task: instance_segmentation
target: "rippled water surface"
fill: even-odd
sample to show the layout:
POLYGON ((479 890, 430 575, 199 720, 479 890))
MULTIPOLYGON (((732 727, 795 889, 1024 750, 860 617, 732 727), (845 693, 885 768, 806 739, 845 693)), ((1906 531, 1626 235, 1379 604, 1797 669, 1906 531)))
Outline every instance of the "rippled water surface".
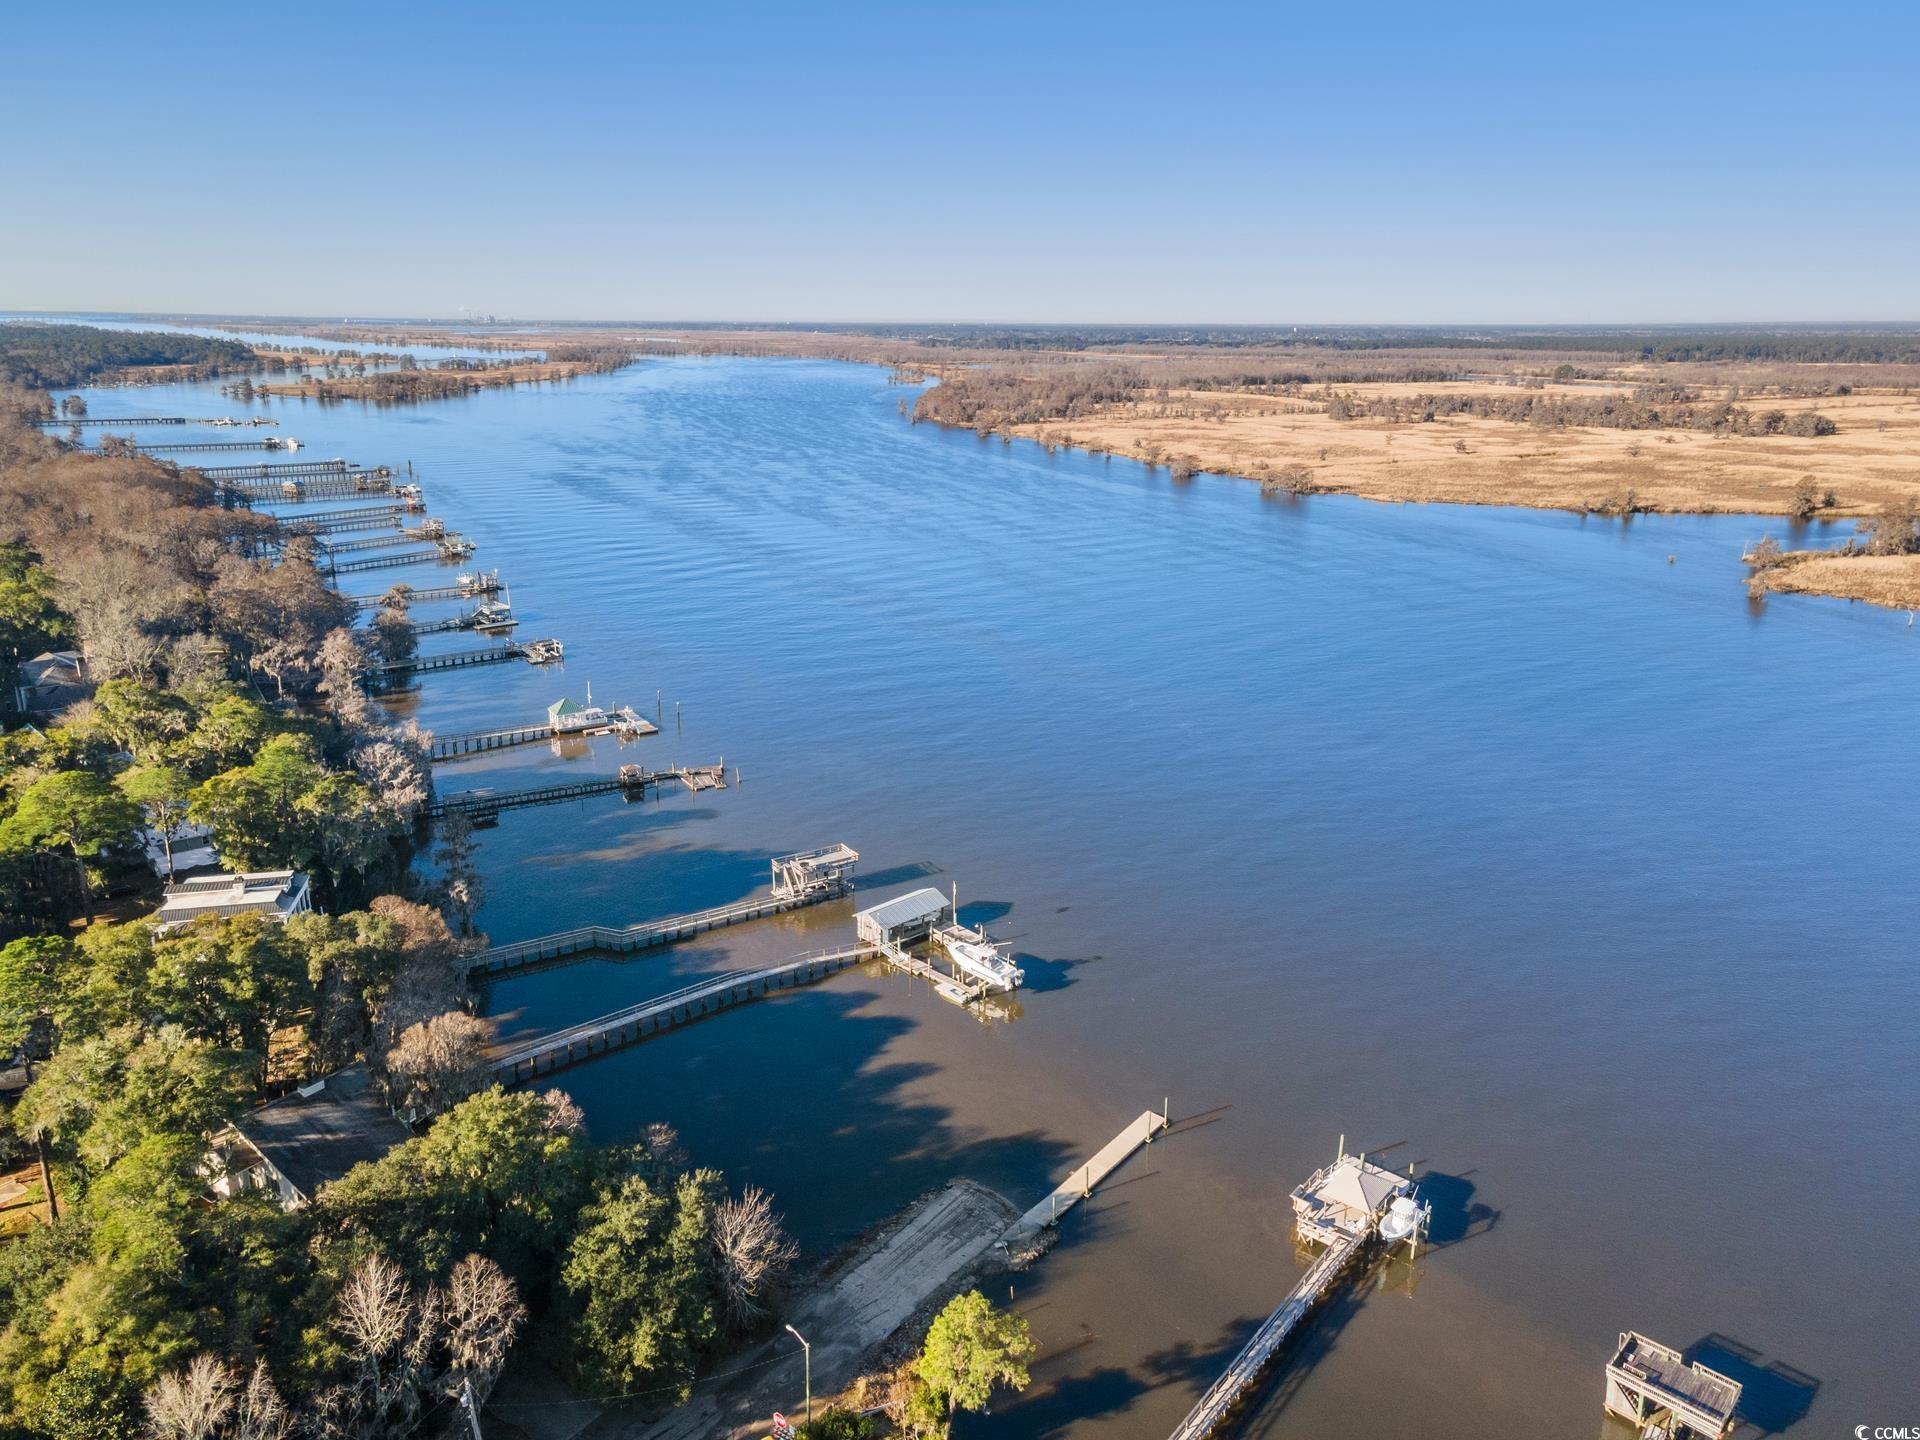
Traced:
MULTIPOLYGON (((623 758, 737 764, 742 787, 630 806, 611 799, 510 814, 480 842, 496 939, 675 913, 752 893, 772 852, 848 840, 877 888, 957 884, 964 911, 1016 944, 1029 978, 1016 1019, 984 1026, 897 977, 855 972, 567 1072, 601 1138, 671 1119, 698 1159, 773 1189, 806 1245, 825 1251, 952 1174, 969 1174, 1025 1204, 1148 1104, 1192 1118, 1066 1224, 1061 1245, 1014 1289, 1045 1347, 1030 1391, 973 1432, 1030 1437, 1162 1435, 1297 1274, 1286 1192, 1346 1140, 1430 1174, 1438 1243, 1324 1314, 1248 1425, 1255 1435, 1594 1435, 1609 1347, 1625 1327, 1684 1345, 1719 1335, 1802 1377, 1741 1371, 1773 1426, 1826 1435, 1910 1413, 1916 1201, 1916 857, 1920 641, 1901 616, 1819 600, 1747 604, 1736 556, 1761 523, 1729 517, 1608 521, 1508 510, 1262 500, 1255 488, 907 425, 882 371, 823 363, 680 360, 547 388, 385 411, 292 404, 274 412, 319 454, 417 466, 432 506, 508 578, 524 635, 565 639, 565 671, 499 667, 429 678, 411 710, 440 731, 533 722, 561 694, 660 710, 663 736, 554 754, 537 747, 443 767, 442 788, 527 784, 611 770, 623 758)), ((640 957, 553 970, 497 984, 489 1005, 516 1032, 584 1019, 715 970, 811 949, 849 933, 844 905, 640 957)), ((205 387, 97 392, 92 413, 233 413, 205 387)), ((356 591, 448 572, 360 575, 356 591)))

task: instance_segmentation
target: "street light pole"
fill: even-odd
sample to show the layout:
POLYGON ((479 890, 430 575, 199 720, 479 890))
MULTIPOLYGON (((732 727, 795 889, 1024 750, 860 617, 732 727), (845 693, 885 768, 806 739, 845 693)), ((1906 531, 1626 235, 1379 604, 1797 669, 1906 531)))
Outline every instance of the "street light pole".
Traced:
POLYGON ((803 1358, 805 1378, 805 1421, 810 1425, 812 1416, 811 1407, 810 1350, 810 1343, 790 1323, 784 1327, 803 1346, 803 1358))

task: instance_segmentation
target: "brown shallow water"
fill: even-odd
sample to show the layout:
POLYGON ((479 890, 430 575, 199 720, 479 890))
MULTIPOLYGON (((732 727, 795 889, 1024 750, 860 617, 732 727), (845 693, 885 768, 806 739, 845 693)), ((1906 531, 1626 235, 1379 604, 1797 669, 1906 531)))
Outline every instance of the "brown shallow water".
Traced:
MULTIPOLYGON (((409 411, 277 407, 320 454, 418 464, 433 506, 508 575, 525 632, 569 641, 564 673, 508 668, 432 678, 413 707, 447 731, 528 721, 562 693, 664 708, 664 736, 560 757, 536 748, 446 768, 446 788, 580 777, 634 758, 738 763, 742 788, 628 807, 611 800, 510 814, 481 840, 497 939, 684 911, 749 894, 773 852, 844 839, 861 849, 872 893, 957 881, 964 911, 1015 943, 1031 980, 1013 1022, 983 1026, 894 975, 854 972, 569 1071, 564 1081, 605 1139, 671 1119, 699 1160, 774 1190, 804 1243, 823 1252, 955 1173, 1027 1200, 1163 1095, 1184 1123, 1066 1225, 1061 1244, 1014 1291, 1045 1347, 1031 1391, 968 1428, 1016 1437, 1163 1434, 1297 1273, 1286 1192, 1347 1139, 1430 1173, 1438 1244, 1328 1312, 1246 1425, 1256 1435, 1595 1435, 1608 1346, 1628 1326, 1684 1346, 1720 1334, 1808 1379, 1756 1378, 1770 1428, 1835 1435, 1911 1413, 1916 1136, 1916 642, 1897 617, 1820 600, 1745 601, 1737 557, 1754 521, 1656 517, 1623 525, 1554 514, 1262 500, 1252 488, 906 426, 880 373, 823 363, 665 362, 542 392, 496 392, 409 411)), ((812 949, 846 932, 845 906, 629 960, 559 968, 497 984, 492 1009, 516 1032, 580 1020, 714 971, 812 949)), ((100 407, 161 413, 192 391, 99 394, 100 407)))

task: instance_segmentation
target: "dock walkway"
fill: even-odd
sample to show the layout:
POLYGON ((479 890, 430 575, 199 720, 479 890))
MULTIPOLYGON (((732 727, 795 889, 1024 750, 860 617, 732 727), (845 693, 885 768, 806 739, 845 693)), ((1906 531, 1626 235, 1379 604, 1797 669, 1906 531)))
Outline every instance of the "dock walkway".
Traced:
POLYGON ((629 953, 667 945, 705 932, 811 906, 851 892, 845 889, 817 891, 795 895, 770 894, 700 911, 622 927, 587 926, 492 948, 474 957, 467 971, 470 976, 503 972, 593 953, 629 953))
MULTIPOLYGON (((468 578, 467 582, 446 586, 417 588, 407 587, 405 597, 407 605, 470 598, 498 593, 504 588, 495 571, 468 578)), ((348 596, 349 601, 358 609, 380 609, 387 603, 388 594, 348 596)))
POLYGON ((623 765, 617 775, 582 781, 504 791, 487 790, 462 792, 436 799, 428 807, 429 816, 437 817, 455 810, 464 811, 477 828, 495 825, 501 812, 510 809, 564 802, 617 792, 630 800, 643 798, 647 791, 677 781, 696 791, 724 787, 722 766, 677 767, 656 772, 637 765, 623 765))
MULTIPOLYGON (((434 735, 430 745, 430 759, 443 761, 541 741, 616 735, 623 739, 636 739, 659 734, 658 726, 635 713, 630 713, 607 725, 558 730, 546 722, 497 730, 434 735)), ((429 633, 423 626, 417 633, 429 633)))
POLYGON ((219 466, 192 466, 205 478, 211 481, 234 481, 324 477, 355 473, 390 474, 384 467, 366 469, 342 458, 322 461, 265 462, 219 466))
POLYGON ((553 1073, 572 1064, 638 1042, 660 1032, 778 990, 789 989, 824 979, 871 957, 870 947, 860 945, 808 954, 771 966, 719 976, 558 1032, 500 1054, 489 1061, 493 1077, 510 1087, 553 1073))
POLYGON ((1214 1382, 1182 1423, 1173 1431, 1169 1440, 1205 1440, 1241 1397, 1254 1384, 1288 1338, 1371 1239, 1371 1230, 1344 1236, 1326 1249, 1314 1262, 1279 1307, 1263 1323, 1229 1367, 1214 1382))
POLYGON ((1168 1125, 1166 1113, 1148 1111, 1144 1112, 1023 1216, 1007 1233, 1010 1245, 1029 1239, 1056 1222, 1076 1204, 1091 1196, 1093 1189, 1168 1125))

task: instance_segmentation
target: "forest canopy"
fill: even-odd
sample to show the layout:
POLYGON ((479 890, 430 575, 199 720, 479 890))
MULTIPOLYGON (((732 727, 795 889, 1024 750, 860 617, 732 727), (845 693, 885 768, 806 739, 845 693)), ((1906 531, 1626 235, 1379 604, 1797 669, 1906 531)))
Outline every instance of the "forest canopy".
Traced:
POLYGON ((107 372, 127 368, 180 365, 193 365, 228 370, 255 365, 257 358, 250 347, 238 341, 180 334, 110 330, 87 325, 11 322, 0 325, 0 378, 35 388, 64 387, 83 384, 107 372))

